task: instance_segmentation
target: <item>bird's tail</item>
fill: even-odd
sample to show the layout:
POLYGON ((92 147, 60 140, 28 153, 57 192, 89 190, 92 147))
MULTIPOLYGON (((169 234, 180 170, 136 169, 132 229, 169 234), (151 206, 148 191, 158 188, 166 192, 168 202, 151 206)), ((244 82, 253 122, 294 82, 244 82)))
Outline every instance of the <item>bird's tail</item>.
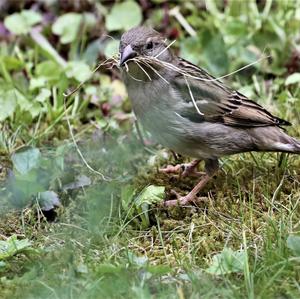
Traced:
POLYGON ((263 151, 275 151, 291 153, 296 154, 300 154, 300 141, 292 137, 287 134, 281 129, 277 127, 266 127, 261 129, 255 133, 253 137, 259 142, 256 143, 258 148, 263 151))
POLYGON ((290 138, 290 143, 293 147, 292 151, 291 152, 291 153, 300 154, 300 140, 298 140, 295 138, 289 136, 290 138))
POLYGON ((283 132, 282 131, 282 135, 280 135, 280 141, 273 144, 274 148, 275 151, 279 151, 289 153, 296 154, 300 154, 300 141, 295 138, 292 137, 283 132))

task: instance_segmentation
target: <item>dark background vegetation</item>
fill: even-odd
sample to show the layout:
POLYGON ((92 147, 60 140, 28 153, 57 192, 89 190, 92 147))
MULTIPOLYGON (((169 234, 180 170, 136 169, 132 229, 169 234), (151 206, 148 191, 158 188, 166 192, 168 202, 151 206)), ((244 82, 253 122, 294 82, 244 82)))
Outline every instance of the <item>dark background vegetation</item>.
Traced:
POLYGON ((157 169, 167 164, 188 161, 181 157, 176 162, 170 152, 153 143, 147 132, 142 132, 146 147, 140 141, 128 98, 117 67, 110 64, 103 65, 95 74, 91 72, 97 65, 116 54, 121 33, 141 23, 153 27, 173 42, 172 49, 181 56, 204 68, 215 76, 225 76, 251 63, 250 66, 225 78, 224 82, 261 104, 275 114, 294 124, 286 130, 300 139, 300 3, 296 1, 235 1, 164 1, 160 0, 120 1, 72 0, 8 1, 0 0, 0 176, 0 298, 292 298, 299 298, 299 277, 300 238, 299 233, 300 157, 278 154, 244 154, 222 159, 222 170, 200 195, 202 200, 198 205, 166 210, 155 205, 169 195, 172 188, 184 195, 196 181, 158 174, 157 169), (66 99, 63 93, 86 81, 76 93, 66 99))

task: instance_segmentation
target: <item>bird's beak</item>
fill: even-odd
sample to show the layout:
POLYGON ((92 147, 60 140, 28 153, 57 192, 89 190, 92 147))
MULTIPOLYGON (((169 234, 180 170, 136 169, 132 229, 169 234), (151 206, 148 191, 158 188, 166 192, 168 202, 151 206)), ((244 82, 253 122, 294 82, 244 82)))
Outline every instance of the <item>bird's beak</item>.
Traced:
POLYGON ((122 53, 121 52, 120 65, 121 66, 128 60, 137 56, 137 53, 132 49, 131 45, 127 45, 124 49, 122 53))

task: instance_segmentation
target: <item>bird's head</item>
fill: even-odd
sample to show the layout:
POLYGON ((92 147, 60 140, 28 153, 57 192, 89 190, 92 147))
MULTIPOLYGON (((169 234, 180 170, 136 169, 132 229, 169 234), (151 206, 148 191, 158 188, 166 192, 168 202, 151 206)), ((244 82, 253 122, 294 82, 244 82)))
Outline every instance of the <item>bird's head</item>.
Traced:
POLYGON ((146 27, 142 26, 133 28, 123 34, 121 38, 119 50, 120 58, 120 66, 124 66, 125 62, 129 62, 129 60, 133 58, 144 57, 154 57, 162 61, 166 61, 167 62, 171 61, 173 56, 172 53, 167 46, 165 42, 165 38, 159 33, 153 29, 146 27))

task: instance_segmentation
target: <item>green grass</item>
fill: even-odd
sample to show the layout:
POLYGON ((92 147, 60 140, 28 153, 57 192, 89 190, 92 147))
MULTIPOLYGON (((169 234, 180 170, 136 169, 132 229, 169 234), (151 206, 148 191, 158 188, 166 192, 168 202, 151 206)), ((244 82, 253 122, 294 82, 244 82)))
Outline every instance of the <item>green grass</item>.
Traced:
MULTIPOLYGON (((93 16, 68 15, 67 26, 72 23, 73 29, 62 34, 50 24, 42 23, 37 15, 27 15, 26 27, 18 28, 19 15, 14 15, 9 26, 14 35, 1 41, 0 62, 0 154, 0 242, 0 298, 7 298, 281 298, 300 298, 300 241, 299 237, 300 199, 300 157, 294 155, 262 153, 250 153, 222 158, 220 172, 199 195, 202 200, 195 205, 187 207, 161 208, 152 203, 162 200, 161 186, 165 187, 165 197, 169 199, 171 188, 185 195, 197 181, 190 178, 179 179, 171 176, 158 173, 157 169, 171 163, 184 162, 188 159, 179 157, 176 162, 171 153, 153 144, 143 147, 134 128, 130 104, 117 72, 102 68, 74 96, 67 99, 67 116, 64 107, 64 92, 86 79, 98 60, 110 55, 125 27, 112 29, 116 26, 114 13, 121 7, 115 4, 92 5, 93 16), (41 193, 54 190, 62 203, 55 211, 56 215, 42 212, 41 193), (110 38, 94 41, 101 34, 95 28, 109 33, 117 40, 112 43, 110 38), (66 117, 69 118, 76 143, 72 140, 66 117), (42 27, 41 31, 33 29, 37 25, 42 27), (77 154, 79 148, 85 160, 77 154)), ((297 36, 299 29, 299 6, 297 2, 287 1, 246 2, 236 1, 207 1, 206 9, 195 2, 179 4, 180 12, 198 34, 191 38, 176 18, 171 16, 169 26, 163 27, 162 3, 156 3, 144 10, 148 22, 163 31, 173 30, 174 47, 185 57, 206 68, 216 76, 223 75, 260 58, 264 51, 272 57, 226 79, 229 84, 265 106, 275 114, 292 122, 294 126, 287 129, 290 134, 299 138, 300 121, 299 56, 297 36)), ((63 8, 56 4, 38 9, 39 16, 44 17, 46 12, 62 17, 77 8, 63 8)), ((134 11, 133 21, 140 19, 141 8, 125 7, 121 9, 134 11)), ((10 12, 32 8, 25 5, 19 8, 11 7, 10 12)), ((64 18, 60 18, 57 27, 64 28, 64 18)), ((142 132, 147 142, 149 138, 146 132, 142 132)), ((176 4, 170 3, 170 10, 176 4)), ((89 10, 87 5, 81 11, 89 10)))
MULTIPOLYGON (((230 168, 224 167, 226 173, 221 173, 202 194, 203 200, 198 206, 182 208, 164 209, 152 207, 150 211, 151 226, 143 230, 133 218, 124 220, 124 212, 119 210, 118 201, 110 202, 118 193, 116 185, 107 184, 106 189, 101 182, 79 194, 68 206, 60 211, 59 223, 48 223, 43 219, 36 219, 36 208, 27 209, 21 213, 12 212, 4 217, 1 229, 8 236, 10 231, 34 240, 34 248, 40 248, 40 252, 22 254, 9 260, 9 266, 5 272, 6 279, 1 282, 7 296, 38 298, 71 298, 103 298, 146 297, 171 298, 175 296, 213 298, 275 298, 279 297, 296 298, 299 291, 299 257, 287 247, 287 236, 299 231, 299 175, 295 174, 299 166, 299 161, 291 158, 283 169, 278 166, 275 155, 255 155, 262 168, 254 167, 250 154, 230 159, 230 168), (205 271, 211 264, 214 255, 220 252, 225 248, 230 248, 235 251, 240 250, 245 253, 242 270, 235 273, 212 275, 205 271), (274 192, 280 184, 284 177, 282 187, 272 202, 274 192), (239 172, 241 162, 247 165, 239 172)), ((158 177, 155 171, 148 166, 145 173, 139 173, 137 182, 138 186, 153 184, 177 185, 177 180, 171 182, 167 176, 158 177)), ((192 182, 181 182, 179 186, 184 185, 187 190, 192 182)))

